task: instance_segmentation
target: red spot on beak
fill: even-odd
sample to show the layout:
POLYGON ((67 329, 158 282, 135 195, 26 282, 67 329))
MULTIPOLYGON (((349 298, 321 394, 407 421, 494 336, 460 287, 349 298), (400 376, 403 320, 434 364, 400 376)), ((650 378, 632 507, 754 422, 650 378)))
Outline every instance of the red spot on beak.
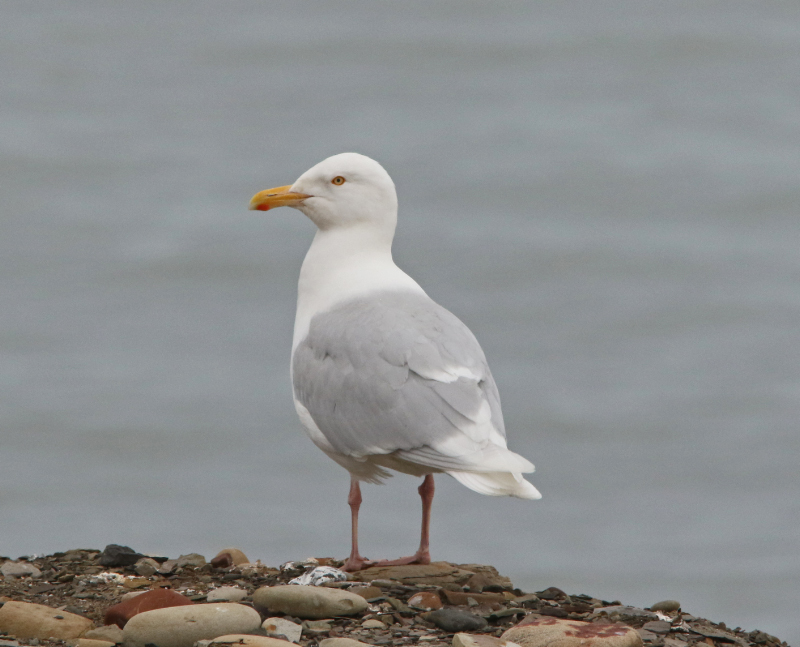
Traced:
POLYGON ((266 204, 261 204, 256 207, 255 206, 255 210, 264 211, 268 211, 270 208, 271 207, 266 204))

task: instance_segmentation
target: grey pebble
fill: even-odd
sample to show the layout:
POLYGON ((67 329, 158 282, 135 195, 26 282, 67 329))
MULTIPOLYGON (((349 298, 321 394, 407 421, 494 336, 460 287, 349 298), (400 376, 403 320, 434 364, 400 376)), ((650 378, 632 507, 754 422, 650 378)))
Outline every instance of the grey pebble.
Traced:
POLYGON ((457 609, 446 608, 430 612, 422 617, 446 632, 451 633, 480 630, 488 626, 488 622, 483 618, 457 609))

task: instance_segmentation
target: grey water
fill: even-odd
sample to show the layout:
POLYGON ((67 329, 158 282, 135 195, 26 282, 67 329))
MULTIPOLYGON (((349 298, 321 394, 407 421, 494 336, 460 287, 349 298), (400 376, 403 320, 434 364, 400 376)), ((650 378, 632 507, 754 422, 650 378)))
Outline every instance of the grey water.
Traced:
MULTIPOLYGON (((324 157, 351 149, 377 158, 395 179, 401 200, 395 259, 436 299, 470 325, 485 349, 501 392, 510 446, 538 465, 531 480, 545 495, 539 502, 487 498, 439 476, 433 523, 433 559, 494 564, 525 590, 557 587, 643 606, 674 597, 691 613, 800 643, 800 433, 800 222, 800 4, 725 1, 603 2, 271 2, 28 0, 0 5, 0 555, 14 556, 117 543, 172 556, 238 545, 252 558, 273 564, 313 556, 345 556, 349 546, 348 476, 305 438, 292 406, 288 370, 297 274, 314 229, 298 211, 248 212, 248 200, 258 190, 288 183, 324 157)), ((420 522, 415 480, 400 475, 385 486, 365 486, 361 548, 370 557, 395 557, 415 550, 420 522)))

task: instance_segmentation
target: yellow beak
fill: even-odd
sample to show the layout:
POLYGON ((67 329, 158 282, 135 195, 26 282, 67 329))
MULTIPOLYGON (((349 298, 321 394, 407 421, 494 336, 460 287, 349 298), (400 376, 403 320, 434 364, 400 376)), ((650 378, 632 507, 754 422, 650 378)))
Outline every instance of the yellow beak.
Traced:
POLYGON ((306 194, 291 192, 291 184, 262 191, 253 196, 248 209, 266 211, 273 208, 284 206, 293 206, 312 196, 306 194))

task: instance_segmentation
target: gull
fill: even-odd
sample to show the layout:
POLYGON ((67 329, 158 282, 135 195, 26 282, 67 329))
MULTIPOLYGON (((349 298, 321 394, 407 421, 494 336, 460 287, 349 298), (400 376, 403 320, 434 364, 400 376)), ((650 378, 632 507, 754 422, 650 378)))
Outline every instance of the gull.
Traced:
POLYGON ((431 299, 417 283, 393 262, 392 246, 397 220, 398 202, 394 183, 380 163, 358 153, 342 153, 325 159, 301 175, 294 184, 261 191, 252 198, 249 209, 265 211, 282 205, 298 209, 318 227, 300 271, 290 370, 295 409, 313 444, 350 472, 351 552, 342 569, 353 572, 373 565, 430 564, 429 530, 435 473, 446 473, 479 494, 537 499, 542 495, 521 474, 534 472, 534 465, 508 448, 498 391, 484 354, 474 335, 457 317, 431 299), (418 490, 423 505, 420 546, 414 555, 394 560, 371 561, 361 556, 358 545, 358 514, 362 499, 360 482, 379 483, 391 475, 388 469, 424 478, 418 490))

